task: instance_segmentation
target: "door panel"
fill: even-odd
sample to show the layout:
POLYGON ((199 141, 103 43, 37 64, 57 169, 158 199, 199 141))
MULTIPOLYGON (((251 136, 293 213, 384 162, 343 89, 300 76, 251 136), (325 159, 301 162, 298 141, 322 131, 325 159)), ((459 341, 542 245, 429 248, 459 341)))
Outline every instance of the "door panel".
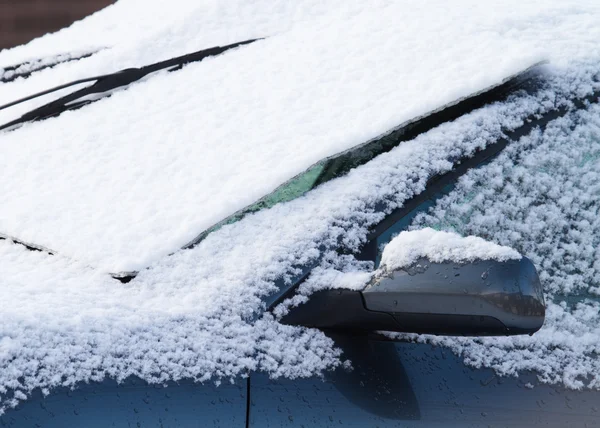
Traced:
POLYGON ((361 338, 338 340, 337 341, 353 363, 354 369, 351 373, 341 369, 324 377, 299 380, 270 380, 266 375, 253 375, 251 381, 250 427, 304 426, 385 427, 531 427, 600 426, 600 391, 572 391, 540 384, 532 374, 524 374, 517 378, 500 378, 490 369, 473 369, 466 366, 451 351, 429 345, 378 341, 361 338))
POLYGON ((211 383, 201 384, 190 381, 169 382, 167 387, 151 385, 136 378, 130 378, 121 384, 109 379, 99 383, 81 384, 73 391, 67 388, 58 388, 44 398, 39 390, 29 399, 21 403, 17 408, 7 411, 0 419, 0 427, 89 428, 122 427, 245 427, 247 402, 246 397, 246 380, 241 380, 233 385, 225 383, 218 387, 211 383))

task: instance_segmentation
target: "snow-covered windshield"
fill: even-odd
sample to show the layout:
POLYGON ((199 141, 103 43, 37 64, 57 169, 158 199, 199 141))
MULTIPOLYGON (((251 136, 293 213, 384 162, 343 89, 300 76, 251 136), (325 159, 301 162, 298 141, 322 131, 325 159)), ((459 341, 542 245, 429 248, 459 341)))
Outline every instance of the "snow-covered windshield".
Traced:
MULTIPOLYGON (((73 79, 164 59, 198 49, 256 37, 268 39, 176 72, 157 76, 78 111, 0 135, 0 232, 55 250, 55 255, 30 251, 5 239, 0 243, 0 407, 13 405, 38 387, 47 392, 54 386, 134 375, 155 383, 171 379, 219 380, 263 370, 274 376, 309 376, 341 365, 344 358, 331 340, 318 330, 283 325, 263 310, 280 286, 287 287, 309 266, 317 266, 311 284, 339 279, 341 286, 358 287, 373 266, 352 261, 372 226, 426 188, 429 178, 452 170, 455 160, 467 158, 522 125, 527 117, 546 113, 599 89, 594 76, 600 68, 600 11, 595 4, 570 3, 504 2, 493 8, 475 1, 458 8, 441 1, 409 5, 381 0, 362 5, 343 2, 294 2, 294 7, 273 8, 272 2, 243 2, 217 7, 208 15, 189 8, 185 21, 173 16, 168 31, 147 32, 146 39, 114 37, 114 46, 83 60, 62 64, 0 87, 0 96, 12 99, 73 79), (191 250, 176 250, 208 226, 255 201, 326 156, 360 144, 404 122, 498 82, 542 59, 547 60, 547 86, 535 95, 522 94, 437 127, 293 201, 276 205, 216 231, 191 250), (120 284, 105 273, 146 267, 128 284, 120 284), (338 247, 348 254, 341 261, 335 257, 338 247)), ((518 190, 496 193, 504 205, 526 210, 546 203, 534 193, 553 190, 536 171, 554 167, 532 157, 534 168, 507 167, 526 158, 529 149, 542 161, 550 130, 564 146, 556 153, 571 159, 560 172, 563 191, 581 189, 580 218, 566 208, 532 211, 550 226, 531 230, 518 226, 522 213, 503 229, 479 220, 459 231, 513 247, 539 264, 545 286, 554 296, 546 329, 532 337, 485 342, 469 340, 444 342, 465 353, 471 363, 491 365, 506 372, 537 367, 546 380, 577 386, 570 373, 591 373, 594 344, 599 342, 594 302, 575 304, 570 296, 579 289, 594 292, 597 264, 553 263, 556 253, 542 237, 545 230, 563 233, 560 250, 589 258, 598 242, 569 231, 572 216, 583 225, 595 205, 593 166, 597 166, 592 139, 577 136, 596 133, 592 106, 588 112, 574 113, 510 145, 506 156, 485 168, 494 168, 475 193, 484 195, 464 207, 494 206, 491 190, 502 174, 513 175, 518 190), (549 365, 540 357, 517 362, 538 344, 546 346, 549 365), (583 343, 573 339, 583 331, 583 343)), ((0 55, 9 65, 37 49, 24 47, 0 55)), ((436 210, 418 224, 436 226, 436 210)), ((85 21, 73 28, 73 39, 80 37, 85 21)), ((110 11, 140 2, 121 0, 110 11)), ((66 44, 68 31, 56 36, 66 44)), ((569 199, 555 201, 568 207, 569 199)))
MULTIPOLYGON (((492 16, 465 26, 452 26, 456 13, 440 15, 440 20, 417 22, 416 16, 424 10, 383 2, 356 14, 333 8, 314 19, 279 34, 259 34, 268 38, 186 67, 175 73, 159 75, 80 110, 2 134, 3 155, 0 161, 1 198, 6 204, 0 212, 0 233, 41 246, 109 272, 136 271, 184 246, 202 232, 237 211, 253 203, 320 160, 367 141, 400 124, 496 84, 543 59, 546 52, 531 43, 486 30, 492 16), (399 27, 396 17, 408 14, 415 17, 399 27), (484 70, 481 64, 494 64, 484 70)), ((172 49, 165 49, 162 33, 134 46, 123 45, 104 50, 90 58, 61 66, 0 89, 1 96, 24 97, 23 91, 60 74, 70 76, 96 74, 111 64, 131 64, 131 58, 152 58, 145 63, 173 57, 172 49)), ((0 112, 0 122, 6 122, 31 108, 28 103, 0 112)), ((170 42, 190 39, 188 25, 171 31, 170 42)), ((249 37, 223 38, 205 48, 255 37, 255 28, 249 37)), ((254 20, 260 20, 267 11, 256 9, 254 20)))

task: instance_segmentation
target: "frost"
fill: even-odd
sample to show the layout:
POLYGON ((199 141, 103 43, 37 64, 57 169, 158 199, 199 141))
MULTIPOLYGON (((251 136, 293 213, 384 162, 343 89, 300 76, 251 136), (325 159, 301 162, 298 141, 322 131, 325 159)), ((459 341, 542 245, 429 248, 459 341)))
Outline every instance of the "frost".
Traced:
POLYGON ((471 262, 477 259, 506 261, 512 259, 521 259, 520 254, 511 248, 498 245, 475 236, 462 237, 455 233, 439 231, 429 228, 419 230, 407 231, 402 232, 385 246, 380 264, 390 271, 404 268, 413 264, 420 258, 426 258, 435 263, 450 261, 461 263, 471 262))
POLYGON ((188 377, 201 382, 244 375, 253 370, 267 371, 273 377, 305 377, 340 365, 340 351, 333 347, 333 341, 317 330, 281 325, 267 314, 254 322, 242 319, 239 308, 221 306, 213 300, 218 317, 202 315, 202 310, 185 309, 195 297, 173 287, 162 292, 145 283, 136 283, 126 287, 104 275, 61 257, 31 252, 18 245, 0 240, 0 270, 4 274, 0 294, 4 305, 0 325, 0 410, 18 404, 34 387, 45 389, 56 386, 74 386, 81 381, 98 381, 107 376, 120 380, 134 374, 154 384, 188 377), (3 399, 8 390, 13 394, 14 401, 3 399), (43 300, 46 306, 45 310, 40 306, 43 300))

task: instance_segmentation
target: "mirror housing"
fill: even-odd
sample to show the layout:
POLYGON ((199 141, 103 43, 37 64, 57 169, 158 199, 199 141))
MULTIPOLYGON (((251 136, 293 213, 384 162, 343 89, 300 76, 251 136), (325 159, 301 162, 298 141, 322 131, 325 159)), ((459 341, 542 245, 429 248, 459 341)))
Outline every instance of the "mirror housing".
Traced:
POLYGON ((328 329, 361 331, 365 332, 386 331, 443 335, 466 335, 471 336, 531 334, 540 329, 544 322, 545 307, 542 289, 535 267, 529 259, 524 257, 519 260, 498 261, 494 260, 480 260, 465 264, 451 262, 432 263, 425 259, 421 259, 409 268, 379 274, 363 291, 341 290, 324 290, 311 295, 307 303, 293 309, 282 319, 283 323, 328 329))

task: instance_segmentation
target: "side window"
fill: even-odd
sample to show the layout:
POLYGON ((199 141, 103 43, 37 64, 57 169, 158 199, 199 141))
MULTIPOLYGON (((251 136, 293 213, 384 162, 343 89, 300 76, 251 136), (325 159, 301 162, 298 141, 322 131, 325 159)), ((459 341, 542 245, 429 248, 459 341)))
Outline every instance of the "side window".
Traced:
POLYGON ((271 207, 278 203, 290 201, 302 195, 321 184, 344 175, 353 169, 368 162, 377 156, 391 150, 406 141, 443 123, 454 120, 489 103, 505 99, 507 95, 517 90, 534 91, 539 79, 538 70, 535 66, 500 84, 482 93, 477 94, 407 123, 402 124, 382 135, 346 151, 322 160, 316 163, 308 169, 280 186, 274 191, 260 200, 218 223, 199 235, 184 248, 192 247, 201 241, 212 232, 227 224, 235 222, 243 218, 247 214, 271 207))

